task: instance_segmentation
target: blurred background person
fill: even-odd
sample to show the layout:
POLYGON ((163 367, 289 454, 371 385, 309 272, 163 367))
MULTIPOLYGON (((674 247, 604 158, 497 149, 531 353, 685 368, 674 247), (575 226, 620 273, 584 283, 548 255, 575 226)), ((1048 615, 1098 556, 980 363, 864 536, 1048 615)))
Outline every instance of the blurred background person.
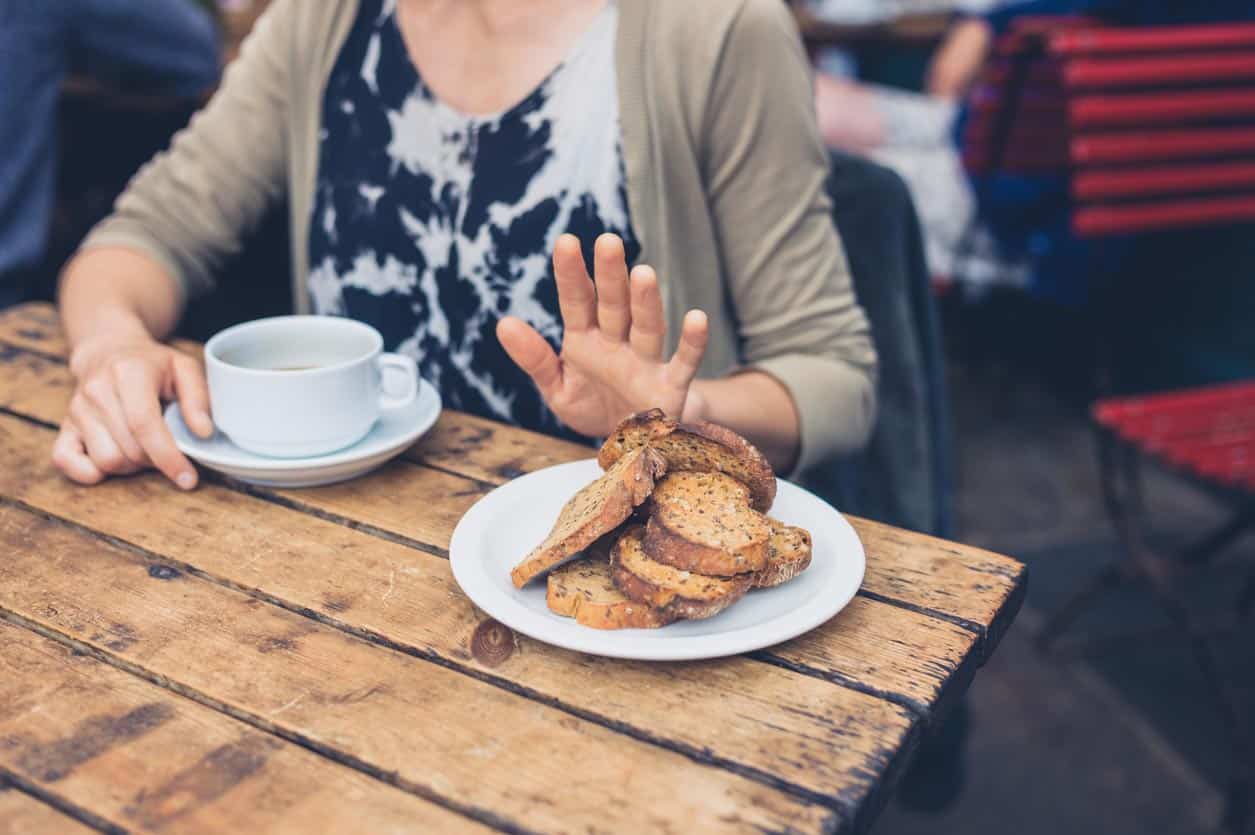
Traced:
POLYGON ((62 0, 46 3, 23 0, 0 0, 0 158, 5 162, 0 168, 0 309, 48 291, 40 287, 37 273, 45 254, 53 212, 59 149, 57 133, 58 107, 69 75, 142 91, 192 98, 202 95, 215 85, 220 68, 219 33, 207 9, 189 0, 62 0))

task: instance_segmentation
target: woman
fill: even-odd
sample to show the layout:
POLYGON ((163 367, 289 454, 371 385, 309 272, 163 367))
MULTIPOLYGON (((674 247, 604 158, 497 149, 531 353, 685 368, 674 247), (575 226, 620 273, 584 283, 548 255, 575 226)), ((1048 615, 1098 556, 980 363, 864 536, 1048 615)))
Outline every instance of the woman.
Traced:
POLYGON ((293 289, 297 310, 358 317, 384 332, 388 349, 411 352, 451 406, 539 429, 601 436, 632 410, 658 406, 677 416, 713 420, 745 433, 784 471, 805 468, 865 442, 874 412, 874 354, 823 192, 827 159, 814 123, 805 58, 786 7, 777 0, 725 0, 695 4, 658 0, 277 0, 258 24, 213 100, 165 154, 143 169, 62 276, 61 305, 78 386, 52 455, 63 473, 84 484, 154 465, 184 489, 196 485, 196 471, 176 449, 160 418, 160 399, 179 399, 193 432, 213 430, 200 366, 156 342, 175 326, 185 302, 212 286, 212 273, 271 202, 286 196, 292 228, 293 289), (590 280, 580 245, 595 240, 590 280))

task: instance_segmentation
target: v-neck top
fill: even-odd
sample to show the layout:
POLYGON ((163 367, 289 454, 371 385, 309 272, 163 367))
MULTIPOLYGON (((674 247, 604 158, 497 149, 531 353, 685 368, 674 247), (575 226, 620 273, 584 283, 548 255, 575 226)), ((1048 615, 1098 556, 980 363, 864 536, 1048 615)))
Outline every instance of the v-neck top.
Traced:
POLYGON ((561 429, 526 375, 507 357, 495 336, 496 323, 505 315, 519 316, 558 348, 563 330, 549 256, 559 235, 575 233, 589 251, 596 236, 609 231, 624 237, 631 261, 638 251, 629 219, 619 125, 614 56, 618 8, 610 1, 556 68, 520 102, 492 115, 467 115, 444 103, 426 84, 409 56, 396 19, 395 0, 364 0, 333 69, 324 95, 319 169, 309 228, 309 294, 313 312, 346 316, 372 324, 383 333, 387 350, 410 354, 448 406, 550 433, 561 429))
MULTIPOLYGON (((876 417, 876 356, 866 315, 855 298, 847 259, 832 221, 828 155, 814 119, 813 89, 808 60, 789 6, 779 0, 618 0, 614 54, 617 99, 628 202, 639 258, 657 271, 670 351, 677 345, 686 310, 701 309, 709 316, 709 343, 699 371, 704 378, 750 368, 769 374, 786 386, 796 406, 801 430, 797 472, 811 469, 865 444, 876 417)), ((123 247, 138 251, 160 266, 187 300, 208 292, 268 209, 285 200, 289 219, 292 298, 297 312, 309 312, 311 213, 322 155, 323 107, 329 79, 366 0, 272 2, 227 70, 218 93, 163 154, 137 173, 110 217, 92 231, 82 247, 123 247)), ((888 327, 877 338, 897 341, 905 330, 888 327)))

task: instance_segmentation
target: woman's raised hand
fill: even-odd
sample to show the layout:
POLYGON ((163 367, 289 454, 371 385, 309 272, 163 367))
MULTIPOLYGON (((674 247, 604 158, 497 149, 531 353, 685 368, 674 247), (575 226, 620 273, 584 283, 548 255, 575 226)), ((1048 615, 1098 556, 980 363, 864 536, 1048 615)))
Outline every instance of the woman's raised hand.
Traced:
POLYGON ((578 238, 564 234, 555 246, 553 259, 564 334, 560 353, 556 353, 537 331, 516 317, 506 317, 497 326, 497 336, 509 356, 532 378, 550 409, 569 427, 590 437, 606 436, 626 415, 657 406, 673 417, 694 416, 702 411, 692 384, 708 343, 708 327, 706 315, 698 310, 686 313, 678 349, 669 360, 664 355, 666 329, 661 297, 655 272, 647 266, 636 266, 629 275, 623 243, 616 235, 604 234, 597 239, 594 252, 595 283, 588 277, 578 238))

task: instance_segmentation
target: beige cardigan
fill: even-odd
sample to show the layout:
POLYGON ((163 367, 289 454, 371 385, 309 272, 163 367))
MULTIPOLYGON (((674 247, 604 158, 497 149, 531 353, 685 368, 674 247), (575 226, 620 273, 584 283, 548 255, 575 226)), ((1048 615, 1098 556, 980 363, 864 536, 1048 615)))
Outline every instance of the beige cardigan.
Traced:
MULTIPOLYGON (((865 443, 874 421, 875 358, 866 317, 854 298, 846 259, 833 225, 825 185, 828 162, 814 119, 808 66, 793 21, 781 0, 618 0, 621 10, 616 46, 617 77, 629 204, 634 230, 642 245, 641 261, 657 268, 673 347, 684 311, 699 307, 710 316, 711 341, 701 374, 714 377, 741 366, 762 369, 779 379, 792 394, 801 418, 800 471, 865 443)), ((318 161, 320 114, 326 80, 356 14, 358 0, 276 0, 257 24, 213 99, 171 145, 137 174, 109 217, 93 231, 83 246, 117 245, 140 250, 163 265, 189 298, 212 288, 214 274, 271 204, 286 196, 290 212, 294 297, 297 310, 307 310, 307 234, 318 161)))

